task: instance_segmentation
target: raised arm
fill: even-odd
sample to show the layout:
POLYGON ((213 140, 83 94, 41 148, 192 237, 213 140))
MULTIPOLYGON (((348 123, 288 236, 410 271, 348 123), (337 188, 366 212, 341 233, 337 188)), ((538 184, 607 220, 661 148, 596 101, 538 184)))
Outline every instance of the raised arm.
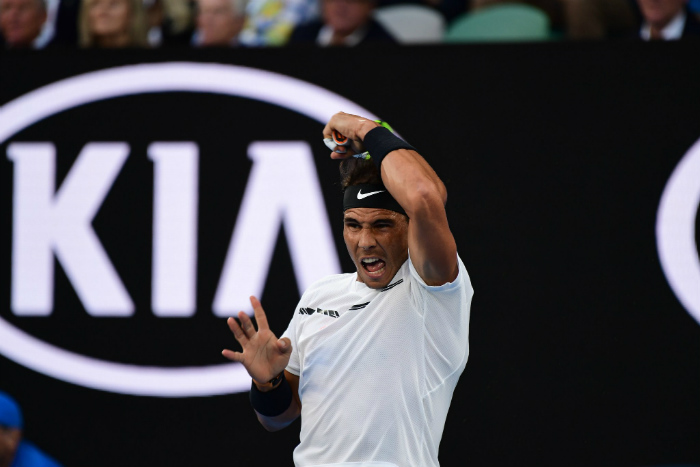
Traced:
POLYGON ((374 159, 382 157, 380 169, 382 181, 387 189, 405 211, 409 218, 408 244, 412 261, 421 278, 429 285, 441 285, 452 281, 457 277, 458 271, 456 244, 448 224, 445 208, 447 193, 444 185, 435 172, 421 155, 413 149, 394 149, 383 155, 382 147, 390 146, 392 136, 388 130, 372 120, 344 113, 334 115, 324 129, 324 138, 330 138, 334 129, 353 141, 351 149, 344 154, 333 152, 331 157, 337 159, 346 158, 366 149, 374 159))
POLYGON ((292 349, 290 340, 286 338, 279 339, 270 331, 265 312, 256 297, 250 297, 258 327, 257 332, 247 313, 239 312, 240 325, 231 317, 226 322, 244 351, 236 352, 226 349, 222 351, 223 356, 233 361, 242 363, 252 378, 251 401, 260 422, 268 431, 275 431, 285 427, 295 420, 301 412, 301 403, 298 394, 299 377, 285 370, 290 358, 292 349))

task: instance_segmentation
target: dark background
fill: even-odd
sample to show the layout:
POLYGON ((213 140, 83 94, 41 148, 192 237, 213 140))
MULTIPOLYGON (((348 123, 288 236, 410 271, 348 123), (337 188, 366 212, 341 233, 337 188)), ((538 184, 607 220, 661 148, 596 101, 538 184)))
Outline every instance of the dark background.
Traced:
MULTIPOLYGON (((618 42, 377 48, 366 50, 275 49, 216 51, 50 51, 0 54, 0 105, 36 88, 75 75, 119 65, 174 61, 218 62, 269 70, 323 86, 387 120, 427 158, 447 185, 449 221, 474 286, 469 362, 454 395, 440 450, 443 466, 636 466, 700 462, 700 326, 682 307, 665 280, 656 252, 655 221, 661 193, 675 165, 700 136, 700 62, 695 44, 618 42)), ((23 130, 9 141, 54 141, 58 150, 58 185, 87 141, 128 141, 133 151, 93 223, 97 233, 135 303, 133 319, 89 318, 57 262, 55 312, 48 318, 16 318, 10 310, 10 288, 12 165, 6 156, 7 141, 0 145, 0 317, 42 339, 72 351, 119 362, 169 366, 220 363, 220 349, 235 345, 223 319, 213 316, 211 305, 251 164, 244 154, 252 140, 307 140, 312 146, 343 268, 353 270, 341 241, 341 211, 335 163, 328 160, 320 135, 322 124, 283 108, 235 97, 187 93, 168 93, 116 98, 71 109, 23 130), (200 149, 199 254, 196 315, 186 319, 157 319, 150 310, 152 166, 145 153, 150 141, 195 140, 200 149)), ((292 451, 298 440, 298 424, 272 435, 258 426, 245 394, 175 399, 121 395, 84 388, 46 377, 0 356, 0 388, 14 395, 24 409, 27 437, 67 466, 212 466, 292 465, 292 451)), ((280 236, 263 298, 274 331, 282 332, 299 297, 284 236, 280 236)))

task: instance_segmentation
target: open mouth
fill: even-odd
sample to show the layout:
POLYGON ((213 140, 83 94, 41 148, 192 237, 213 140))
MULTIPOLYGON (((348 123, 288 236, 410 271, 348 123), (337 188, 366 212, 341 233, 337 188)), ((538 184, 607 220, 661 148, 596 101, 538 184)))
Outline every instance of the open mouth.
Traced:
POLYGON ((378 258, 374 257, 364 258, 360 261, 363 268, 369 276, 374 277, 379 277, 384 273, 386 262, 378 258))

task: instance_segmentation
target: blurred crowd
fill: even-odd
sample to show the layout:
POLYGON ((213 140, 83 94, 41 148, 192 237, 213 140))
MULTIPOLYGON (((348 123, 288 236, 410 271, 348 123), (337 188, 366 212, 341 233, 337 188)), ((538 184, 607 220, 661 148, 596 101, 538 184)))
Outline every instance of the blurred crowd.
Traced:
MULTIPOLYGON (((548 40, 598 40, 602 39, 669 40, 700 38, 700 0, 348 0, 0 0, 0 48, 42 48, 60 47, 109 48, 218 47, 260 47, 305 44, 313 46, 353 46, 381 43, 438 43, 450 36, 455 43, 457 24, 463 29, 481 13, 517 6, 539 14, 544 20, 548 40)), ((505 29, 518 29, 510 24, 505 29)))

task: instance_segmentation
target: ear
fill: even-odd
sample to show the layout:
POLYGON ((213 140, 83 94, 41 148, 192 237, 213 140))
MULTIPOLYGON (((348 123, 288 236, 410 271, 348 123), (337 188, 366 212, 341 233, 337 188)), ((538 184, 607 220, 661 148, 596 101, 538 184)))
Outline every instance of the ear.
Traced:
POLYGON ((9 430, 8 435, 9 438, 15 446, 18 446, 22 437, 22 430, 18 428, 14 428, 14 429, 9 430))

